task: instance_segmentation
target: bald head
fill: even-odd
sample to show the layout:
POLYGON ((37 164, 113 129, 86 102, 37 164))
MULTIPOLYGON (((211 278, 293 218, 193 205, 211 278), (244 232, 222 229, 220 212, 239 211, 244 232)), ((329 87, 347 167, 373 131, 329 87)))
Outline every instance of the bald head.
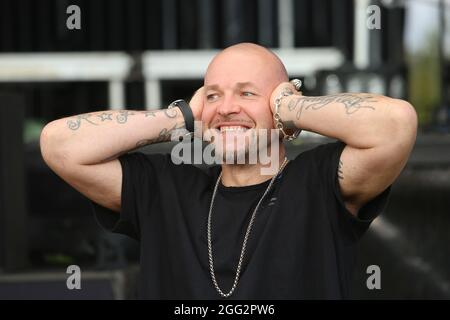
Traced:
POLYGON ((288 75, 284 65, 280 59, 270 50, 262 46, 251 43, 241 43, 228 47, 215 56, 209 65, 205 75, 205 86, 213 79, 217 78, 217 71, 228 77, 233 75, 242 77, 246 77, 238 72, 234 73, 231 71, 248 70, 247 74, 249 78, 256 76, 263 77, 266 83, 274 87, 282 82, 288 81, 288 75))

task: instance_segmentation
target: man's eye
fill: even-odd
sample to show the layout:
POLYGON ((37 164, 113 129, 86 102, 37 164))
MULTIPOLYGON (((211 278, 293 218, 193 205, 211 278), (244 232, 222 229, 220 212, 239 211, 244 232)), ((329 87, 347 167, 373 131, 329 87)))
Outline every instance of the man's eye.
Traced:
POLYGON ((206 98, 207 98, 208 101, 212 101, 216 99, 217 99, 218 95, 216 94, 208 94, 206 98))
POLYGON ((248 97, 254 96, 255 95, 251 92, 243 92, 242 95, 248 97))

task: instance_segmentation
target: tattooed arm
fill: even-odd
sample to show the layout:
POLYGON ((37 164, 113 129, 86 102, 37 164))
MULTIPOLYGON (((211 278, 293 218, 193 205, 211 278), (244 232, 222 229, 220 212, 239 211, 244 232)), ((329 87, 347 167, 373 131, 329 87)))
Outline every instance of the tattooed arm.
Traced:
POLYGON ((184 120, 178 108, 153 111, 109 111, 97 112, 56 120, 48 124, 42 132, 40 141, 42 156, 51 169, 73 187, 92 200, 106 207, 116 211, 120 211, 122 175, 120 163, 116 158, 121 154, 140 146, 155 142, 169 141, 171 130, 184 127, 184 120))
MULTIPOLYGON (((292 129, 298 128, 314 132, 343 141, 346 145, 341 155, 337 175, 343 197, 350 212, 356 215, 362 206, 386 189, 398 176, 406 163, 415 141, 417 126, 417 116, 415 110, 408 102, 374 94, 360 93, 344 93, 327 96, 308 97, 297 94, 284 97, 279 111, 284 124, 292 129)), ((272 101, 282 91, 295 92, 289 84, 282 84, 273 92, 272 101)))
POLYGON ((100 163, 117 155, 147 144, 159 142, 169 141, 171 133, 175 130, 184 128, 184 120, 178 108, 151 111, 134 111, 128 110, 95 112, 57 120, 50 123, 44 128, 41 139, 43 146, 42 151, 44 155, 48 152, 52 152, 51 148, 65 148, 68 157, 73 161, 84 165, 100 163))
MULTIPOLYGON (((174 130, 184 128, 184 119, 179 108, 150 111, 133 111, 127 110, 94 112, 56 120, 46 125, 42 132, 40 141, 42 156, 52 170, 76 189, 92 200, 106 207, 116 211, 120 211, 122 174, 120 163, 117 159, 118 156, 138 147, 157 142, 169 141, 171 134, 174 130)), ((201 112, 202 104, 199 98, 200 93, 195 95, 191 101, 194 116, 198 117, 201 112)))

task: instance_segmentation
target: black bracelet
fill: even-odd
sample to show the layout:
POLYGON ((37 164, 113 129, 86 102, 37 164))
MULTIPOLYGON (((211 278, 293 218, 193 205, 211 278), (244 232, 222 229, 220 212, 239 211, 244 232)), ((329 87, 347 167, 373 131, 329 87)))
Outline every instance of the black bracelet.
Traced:
POLYGON ((191 108, 187 102, 181 99, 172 102, 170 107, 178 107, 180 110, 184 118, 185 122, 185 126, 187 130, 188 131, 192 133, 194 132, 194 117, 191 108))

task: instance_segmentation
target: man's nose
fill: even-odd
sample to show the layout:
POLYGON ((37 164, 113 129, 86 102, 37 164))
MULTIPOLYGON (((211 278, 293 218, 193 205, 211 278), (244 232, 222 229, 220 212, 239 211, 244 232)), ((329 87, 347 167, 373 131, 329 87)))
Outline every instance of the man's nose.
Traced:
POLYGON ((239 113, 241 108, 239 104, 237 102, 233 97, 229 96, 230 97, 225 97, 222 102, 218 107, 217 111, 220 115, 225 116, 236 113, 239 113))

